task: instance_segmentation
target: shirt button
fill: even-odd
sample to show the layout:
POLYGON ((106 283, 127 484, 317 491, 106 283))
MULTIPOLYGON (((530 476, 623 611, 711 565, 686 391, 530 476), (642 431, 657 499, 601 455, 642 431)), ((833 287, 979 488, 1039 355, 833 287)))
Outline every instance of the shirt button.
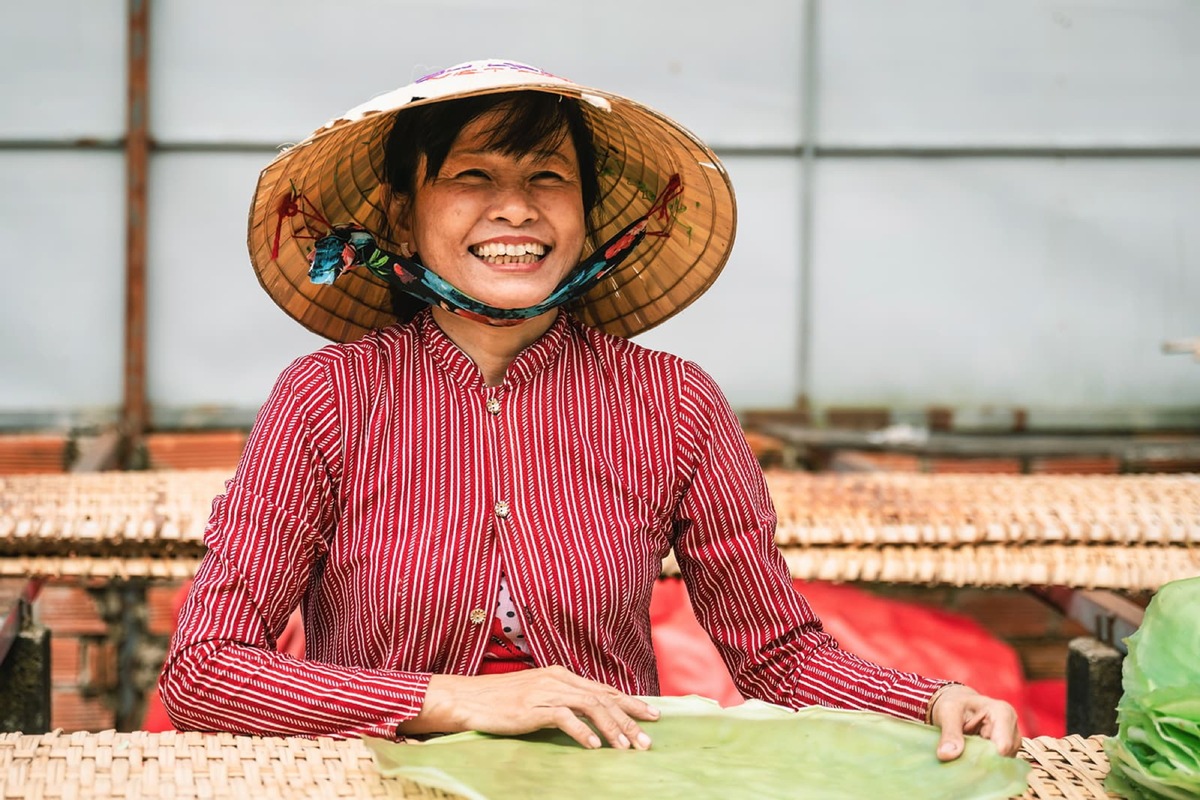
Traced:
POLYGON ((496 516, 502 519, 507 519, 510 514, 510 507, 507 501, 501 501, 495 504, 494 509, 496 516))
POLYGON ((493 415, 498 415, 501 410, 501 405, 499 400, 495 398, 489 398, 486 402, 486 410, 493 415))
POLYGON ((477 625, 483 624, 486 619, 486 612, 482 609, 475 609, 470 612, 470 618, 471 622, 477 625))

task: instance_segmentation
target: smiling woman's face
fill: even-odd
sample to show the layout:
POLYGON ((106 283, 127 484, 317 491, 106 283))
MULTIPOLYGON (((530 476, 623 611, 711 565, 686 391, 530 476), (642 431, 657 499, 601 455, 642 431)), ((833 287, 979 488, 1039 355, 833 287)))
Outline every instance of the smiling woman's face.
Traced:
MULTIPOLYGON (((580 260, 586 232, 579 166, 571 136, 563 136, 554 150, 515 155, 487 147, 488 135, 495 123, 496 112, 489 112, 467 124, 453 143, 438 173, 428 180, 418 180, 408 203, 405 226, 414 250, 424 264, 465 294, 497 308, 519 308, 543 302, 580 260)), ((426 174, 423 157, 416 175, 426 174)))

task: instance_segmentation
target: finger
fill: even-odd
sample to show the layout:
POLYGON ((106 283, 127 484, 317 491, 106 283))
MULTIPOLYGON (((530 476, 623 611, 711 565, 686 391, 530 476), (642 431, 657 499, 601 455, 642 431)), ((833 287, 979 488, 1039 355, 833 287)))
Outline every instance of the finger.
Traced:
POLYGON ((659 716, 659 711, 638 698, 618 693, 602 695, 606 707, 630 745, 641 750, 648 749, 652 743, 651 737, 638 725, 637 720, 656 720, 659 716))
POLYGON ((963 726, 965 711, 963 703, 948 699, 944 699, 939 705, 936 721, 941 729, 937 751, 937 758, 942 761, 952 761, 962 754, 964 746, 963 726))
POLYGON ((638 698, 623 694, 618 696, 617 702, 625 713, 638 719, 645 720, 656 720, 660 717, 660 712, 657 708, 638 698))
POLYGON ((963 729, 965 733, 974 734, 978 734, 986 738, 987 734, 986 732, 991 726, 987 711, 986 709, 980 709, 973 713, 968 713, 963 724, 963 729))
MULTIPOLYGON (((657 720, 660 716, 659 710, 640 699, 623 693, 607 685, 565 671, 560 677, 565 681, 577 687, 586 695, 594 696, 601 699, 617 722, 627 739, 632 745, 646 750, 651 744, 651 738, 637 725, 635 720, 657 720)), ((591 719, 585 708, 580 711, 591 719)))
POLYGON ((631 746, 640 750, 644 750, 649 749, 652 743, 651 737, 639 726, 635 720, 626 716, 623 720, 618 721, 624 736, 631 746))
POLYGON ((1020 740, 1017 732, 1004 729, 998 729, 989 736, 985 737, 992 741, 1001 755, 1008 756, 1014 756, 1018 752, 1020 740))
POLYGON ((943 728, 937 750, 937 756, 940 761, 951 761, 959 757, 963 750, 964 741, 962 732, 951 728, 943 728))
POLYGON ((557 727, 585 748, 594 749, 602 747, 602 742, 598 735, 582 720, 567 707, 558 707, 552 711, 547 722, 543 727, 557 727))
POLYGON ((644 714, 651 708, 643 702, 625 695, 612 698, 609 710, 625 738, 633 747, 643 750, 648 749, 652 743, 650 736, 642 729, 635 718, 639 714, 644 714), (633 710, 629 708, 632 704, 633 710))
POLYGON ((1015 756, 1020 749, 1021 739, 1016 717, 1015 710, 1005 716, 1009 718, 1002 721, 997 720, 992 729, 987 736, 994 743, 1001 754, 1007 756, 1015 756))
POLYGON ((1016 754, 1020 747, 1021 740, 1016 712, 1011 705, 1001 702, 993 703, 979 732, 982 737, 992 741, 1002 755, 1011 756, 1016 754))
POLYGON ((570 704, 576 713, 585 717, 592 723, 598 733, 615 748, 627 749, 635 745, 644 750, 648 745, 648 738, 634 720, 622 710, 615 697, 609 695, 584 694, 570 704))
MULTIPOLYGON (((642 750, 649 749, 652 744, 652 740, 648 733, 639 726, 635 719, 626 711, 622 727, 626 736, 635 748, 642 750)), ((654 712, 654 717, 643 716, 642 719, 656 719, 658 711, 643 703, 643 712, 648 711, 654 712)))

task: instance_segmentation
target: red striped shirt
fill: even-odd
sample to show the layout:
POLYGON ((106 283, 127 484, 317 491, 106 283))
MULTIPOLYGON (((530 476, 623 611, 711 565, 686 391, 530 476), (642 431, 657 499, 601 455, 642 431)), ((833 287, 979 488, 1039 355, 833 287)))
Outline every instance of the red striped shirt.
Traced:
POLYGON ((215 502, 205 536, 208 549, 184 608, 159 684, 164 705, 177 728, 272 734, 396 736, 396 726, 419 713, 430 673, 477 674, 488 642, 500 571, 504 570, 535 664, 560 666, 628 693, 655 696, 658 684, 648 613, 652 586, 673 546, 699 620, 709 631, 743 695, 795 707, 811 704, 870 709, 921 720, 937 681, 867 663, 839 649, 798 593, 773 542, 775 516, 763 478, 731 409, 712 379, 690 362, 594 331, 562 313, 545 335, 518 355, 499 387, 487 387, 477 367, 441 332, 427 310, 412 323, 375 332, 355 343, 331 345, 288 366, 261 411, 234 477, 215 502), (303 606, 307 661, 274 651, 275 642, 297 602, 303 606))

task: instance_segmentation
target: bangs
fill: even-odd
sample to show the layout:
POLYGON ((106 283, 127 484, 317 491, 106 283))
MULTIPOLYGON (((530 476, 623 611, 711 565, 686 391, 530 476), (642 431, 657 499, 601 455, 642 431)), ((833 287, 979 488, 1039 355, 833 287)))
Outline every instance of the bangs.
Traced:
POLYGON ((432 180, 441 169, 454 142, 465 127, 479 117, 494 113, 494 120, 486 132, 485 141, 487 148, 510 156, 547 155, 555 152, 569 135, 575 148, 582 185, 584 208, 589 213, 595 208, 599 193, 595 148, 591 133, 577 100, 554 93, 529 90, 491 94, 451 100, 398 111, 385 145, 384 176, 393 192, 410 195, 415 192, 420 156, 425 158, 423 181, 432 180))
MULTIPOLYGON (((487 149, 517 157, 529 155, 547 156, 555 152, 566 139, 569 133, 568 123, 563 111, 564 98, 560 95, 538 92, 524 92, 510 95, 492 95, 487 98, 496 100, 495 104, 472 117, 467 122, 488 114, 493 115, 494 123, 486 130, 484 142, 487 149)), ((432 178, 436 171, 427 171, 426 179, 432 178)))

